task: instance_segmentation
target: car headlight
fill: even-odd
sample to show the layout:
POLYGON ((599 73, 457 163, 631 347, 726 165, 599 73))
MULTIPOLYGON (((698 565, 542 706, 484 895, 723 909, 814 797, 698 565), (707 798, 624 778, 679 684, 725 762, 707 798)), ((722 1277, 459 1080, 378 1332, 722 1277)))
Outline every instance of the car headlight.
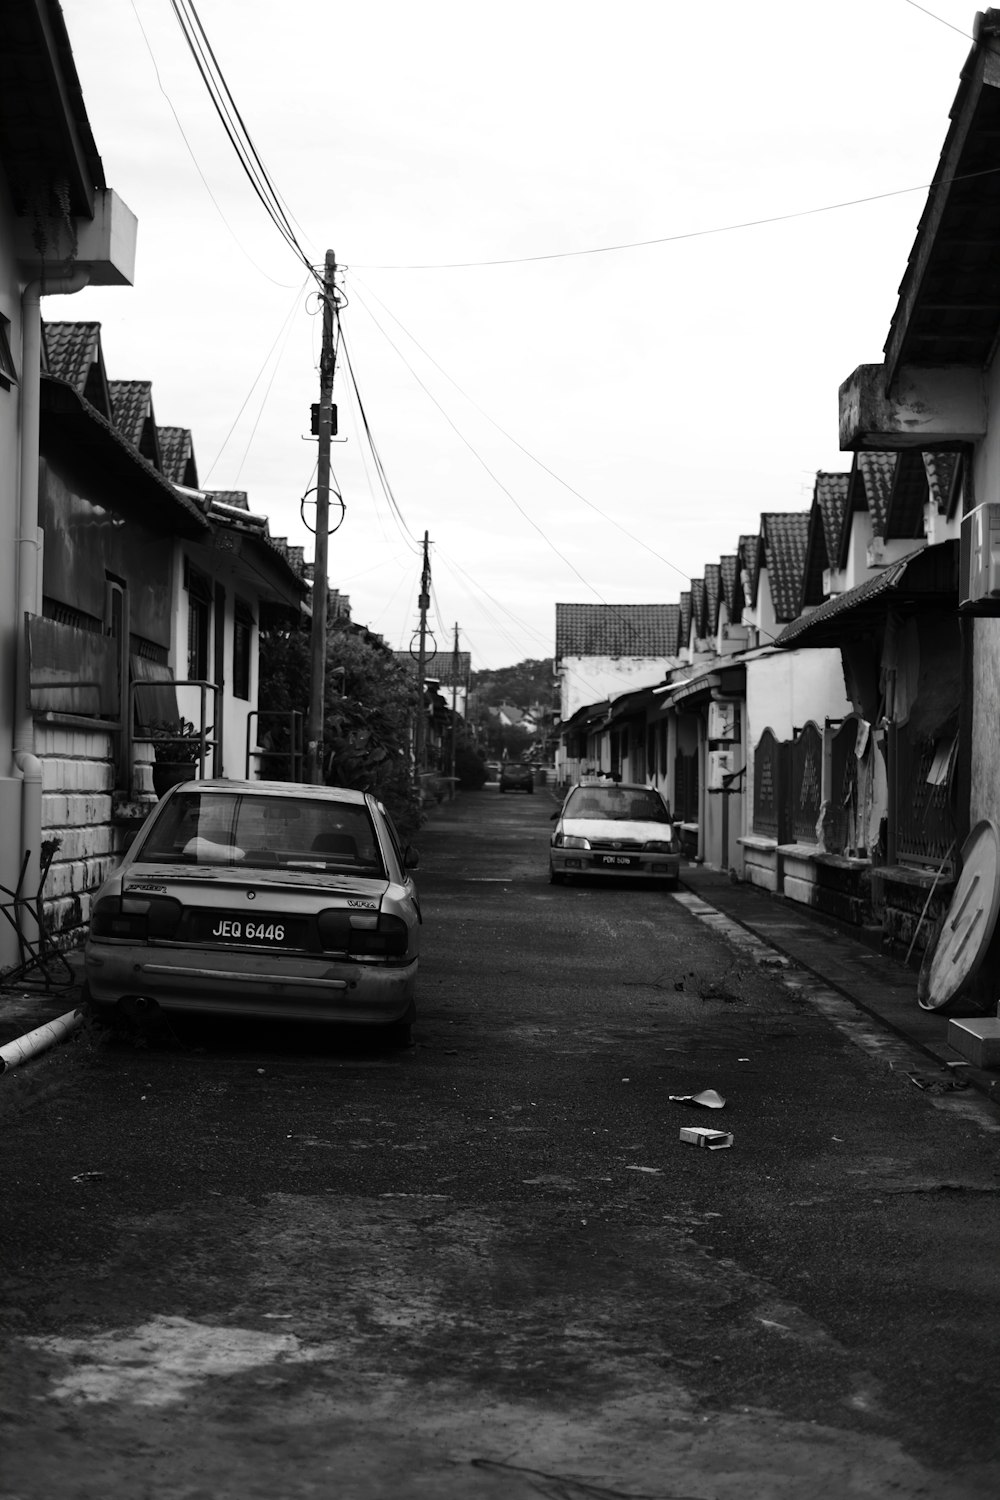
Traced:
POLYGON ((588 839, 582 836, 566 835, 561 836, 561 847, 568 849, 576 849, 589 850, 591 845, 588 839))
POLYGON ((673 852, 673 844, 671 840, 649 840, 642 846, 645 853, 666 853, 668 854, 673 852))

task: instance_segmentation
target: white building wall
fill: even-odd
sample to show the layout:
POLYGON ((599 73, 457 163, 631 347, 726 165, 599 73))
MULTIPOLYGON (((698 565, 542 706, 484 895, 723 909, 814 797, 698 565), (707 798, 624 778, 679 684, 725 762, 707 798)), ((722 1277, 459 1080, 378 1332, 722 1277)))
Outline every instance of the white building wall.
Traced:
POLYGON ((566 656, 560 660, 560 713, 564 722, 582 707, 662 682, 674 658, 665 657, 624 657, 596 656, 578 657, 566 656))
POLYGON ((852 711, 846 695, 840 651, 837 647, 778 652, 747 662, 747 691, 748 745, 753 746, 766 728, 770 728, 779 740, 791 739, 794 728, 800 728, 811 719, 821 726, 825 718, 841 718, 852 711))
POLYGON ((743 802, 744 833, 750 833, 753 814, 754 767, 756 746, 764 730, 770 728, 779 741, 791 740, 795 729, 812 720, 822 729, 826 718, 839 719, 853 711, 845 689, 840 648, 817 648, 798 651, 780 651, 747 663, 745 796, 743 802))

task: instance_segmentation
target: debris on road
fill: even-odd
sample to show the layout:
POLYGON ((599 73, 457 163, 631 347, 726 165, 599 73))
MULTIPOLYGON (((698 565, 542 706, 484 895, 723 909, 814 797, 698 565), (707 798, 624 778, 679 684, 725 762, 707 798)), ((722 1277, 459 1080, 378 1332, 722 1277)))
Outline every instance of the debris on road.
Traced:
POLYGON ((713 1129, 706 1127, 682 1127, 680 1131, 680 1141, 711 1150, 725 1149, 733 1145, 733 1133, 713 1129))
POLYGON ((672 1102, 678 1102, 691 1103, 712 1109, 722 1109, 725 1105, 725 1099, 713 1089, 706 1089, 697 1094, 685 1096, 669 1095, 668 1100, 672 1102))

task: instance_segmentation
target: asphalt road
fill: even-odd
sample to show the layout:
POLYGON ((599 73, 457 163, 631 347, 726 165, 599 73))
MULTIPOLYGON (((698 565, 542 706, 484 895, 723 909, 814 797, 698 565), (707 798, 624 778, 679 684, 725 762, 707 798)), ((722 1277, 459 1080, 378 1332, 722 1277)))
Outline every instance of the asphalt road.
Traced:
POLYGON ((419 838, 425 931, 415 1047, 387 1054, 359 1037, 268 1028, 162 1028, 135 1042, 86 1032, 32 1065, 32 1087, 0 1104, 4 1146, 0 1323, 0 1500, 439 1497, 448 1500, 614 1497, 721 1500, 781 1497, 992 1497, 1000 1492, 998 1138, 919 1091, 874 1048, 866 1049, 661 889, 547 885, 548 794, 499 796, 494 787, 439 809, 419 838), (696 1123, 732 1131, 733 1149, 710 1152, 680 1143, 679 1128, 696 1123), (710 1086, 728 1101, 715 1113, 670 1100, 710 1086))

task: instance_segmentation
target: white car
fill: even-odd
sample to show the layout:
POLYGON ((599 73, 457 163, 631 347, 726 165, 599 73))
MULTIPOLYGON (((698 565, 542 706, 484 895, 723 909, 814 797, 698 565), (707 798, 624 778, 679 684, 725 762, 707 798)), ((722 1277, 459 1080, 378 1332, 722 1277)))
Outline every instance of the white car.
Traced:
POLYGON ((361 1023, 380 1028, 384 1039, 405 1045, 413 1019, 421 914, 412 872, 418 861, 415 850, 404 848, 384 807, 370 794, 345 789, 286 783, 197 780, 180 783, 164 796, 94 900, 85 952, 85 977, 90 1001, 98 1015, 156 1009, 292 1020, 361 1023))
POLYGON ((655 879, 676 885, 679 877, 680 855, 669 808, 659 792, 647 786, 604 782, 578 784, 569 791, 559 812, 553 815, 557 823, 550 842, 549 877, 552 884, 562 884, 576 876, 609 876, 628 880, 655 879))

